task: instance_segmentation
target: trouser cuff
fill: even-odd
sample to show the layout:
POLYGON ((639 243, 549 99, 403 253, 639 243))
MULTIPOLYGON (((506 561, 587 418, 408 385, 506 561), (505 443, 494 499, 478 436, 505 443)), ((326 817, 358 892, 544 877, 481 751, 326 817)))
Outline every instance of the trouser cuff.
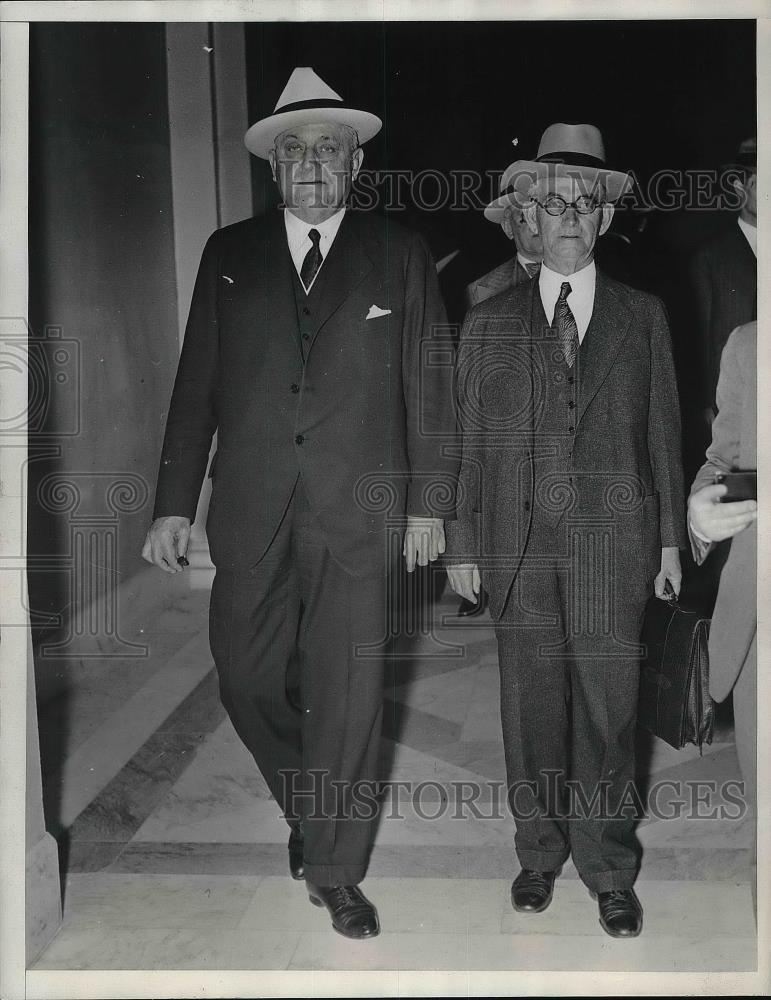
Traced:
POLYGON ((516 852, 519 863, 524 868, 537 871, 550 872, 555 870, 565 863, 570 853, 563 851, 540 851, 518 850, 516 852))
POLYGON ((364 879, 367 865, 361 864, 313 864, 306 861, 304 865, 305 880, 321 887, 329 887, 341 885, 357 885, 364 879))
POLYGON ((590 891, 597 893, 618 890, 626 890, 632 888, 636 880, 638 872, 638 868, 629 868, 597 873, 579 871, 580 878, 590 891))

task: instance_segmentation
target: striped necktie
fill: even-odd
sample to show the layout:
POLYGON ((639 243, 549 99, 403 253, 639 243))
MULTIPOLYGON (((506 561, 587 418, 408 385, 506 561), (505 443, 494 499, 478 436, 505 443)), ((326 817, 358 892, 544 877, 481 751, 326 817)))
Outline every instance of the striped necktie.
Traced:
POLYGON ((309 289, 323 261, 323 256, 319 248, 320 234, 318 230, 314 228, 309 231, 308 235, 313 245, 307 253, 303 261, 301 268, 300 276, 306 291, 309 289))
POLYGON ((579 341, 578 330, 575 318, 566 299, 572 290, 570 282, 562 282, 560 294, 555 307, 553 326, 557 333, 567 366, 572 368, 575 362, 579 347, 579 341))

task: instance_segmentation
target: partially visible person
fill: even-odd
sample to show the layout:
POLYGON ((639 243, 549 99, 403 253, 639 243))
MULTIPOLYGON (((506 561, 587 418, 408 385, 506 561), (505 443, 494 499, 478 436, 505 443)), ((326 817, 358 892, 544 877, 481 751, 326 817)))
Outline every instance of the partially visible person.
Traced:
POLYGON ((719 373, 721 353, 731 331, 757 318, 757 216, 756 212, 757 184, 757 139, 751 138, 741 143, 735 162, 726 168, 726 175, 741 200, 741 209, 736 221, 698 249, 691 263, 690 273, 697 327, 697 348, 701 362, 701 383, 700 403, 707 425, 714 416, 715 394, 719 373))
POLYGON ((484 217, 489 221, 500 226, 507 238, 515 243, 516 254, 468 285, 466 289, 466 306, 469 308, 507 289, 530 280, 538 273, 543 256, 543 247, 540 235, 532 233, 526 222, 521 206, 517 203, 516 194, 510 187, 518 166, 516 162, 508 166, 501 177, 499 197, 491 202, 485 210, 484 217))
MULTIPOLYGON (((543 246, 541 236, 530 229, 511 183, 518 168, 518 161, 508 166, 501 177, 499 197, 491 202, 485 210, 484 215, 487 220, 501 227, 507 238, 515 243, 515 255, 471 283, 466 287, 466 305, 467 309, 513 287, 529 282, 538 274, 543 257, 543 246)), ((459 617, 467 617, 482 612, 487 604, 484 592, 480 592, 477 603, 462 598, 457 613, 459 617)))
MULTIPOLYGON (((709 638, 710 694, 718 703, 733 693, 736 746, 751 822, 755 823, 757 775, 757 638, 756 634, 757 502, 752 499, 722 502, 728 486, 714 483, 716 474, 756 469, 757 323, 752 322, 738 328, 730 334, 722 355, 717 392, 718 411, 712 426, 712 439, 705 462, 695 478, 688 501, 689 531, 694 559, 700 566, 719 542, 732 538, 729 554, 721 573, 709 638)), ((756 837, 753 833, 752 866, 756 869, 756 837)), ((753 870, 753 899, 756 891, 755 874, 753 870)))

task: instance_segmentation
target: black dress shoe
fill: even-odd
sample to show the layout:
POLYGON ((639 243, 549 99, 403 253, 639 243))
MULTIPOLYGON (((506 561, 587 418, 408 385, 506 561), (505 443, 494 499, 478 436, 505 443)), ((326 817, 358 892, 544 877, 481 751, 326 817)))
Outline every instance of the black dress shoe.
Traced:
POLYGON ((296 880, 304 880, 303 838, 302 833, 299 829, 292 828, 288 842, 289 864, 291 877, 296 880))
POLYGON ((366 898, 357 886, 322 887, 307 883, 310 901, 317 906, 325 906, 332 917, 333 930, 346 937, 356 939, 364 939, 376 936, 381 932, 376 909, 366 898))
POLYGON ((552 899, 555 880, 560 870, 544 872, 533 870, 523 869, 514 881, 511 888, 511 898, 514 909, 519 912, 539 913, 545 910, 549 905, 552 899))
POLYGON ((643 917, 643 911, 635 892, 631 889, 592 893, 593 897, 597 899, 599 904, 599 922, 606 933, 613 937, 635 937, 639 935, 642 929, 643 917))

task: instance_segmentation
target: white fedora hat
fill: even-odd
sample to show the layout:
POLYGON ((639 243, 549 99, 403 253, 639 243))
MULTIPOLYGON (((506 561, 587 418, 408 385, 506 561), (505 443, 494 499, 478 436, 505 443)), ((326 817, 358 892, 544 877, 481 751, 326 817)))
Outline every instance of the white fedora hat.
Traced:
POLYGON ((484 217, 491 222, 498 224, 502 223, 504 214, 507 208, 521 209, 521 205, 516 201, 516 194, 512 188, 512 181, 515 176, 522 161, 515 161, 507 166, 500 179, 499 192, 499 197, 491 202, 484 210, 484 217))
POLYGON ((557 123, 549 126, 543 133, 535 160, 518 160, 508 166, 501 179, 501 195, 485 208, 485 217, 492 221, 500 221, 507 207, 523 208, 531 199, 530 191, 534 183, 543 178, 569 177, 583 181, 589 189, 599 181, 605 186, 607 202, 617 202, 632 185, 632 177, 627 173, 608 169, 605 165, 604 143, 599 129, 594 125, 557 123))
POLYGON ((244 141, 247 148, 254 155, 267 159, 269 151, 274 147, 276 137, 294 125, 330 122, 347 125, 356 130, 360 143, 368 141, 380 131, 382 123, 378 117, 368 112, 344 107, 342 98, 334 91, 309 67, 297 67, 293 71, 275 107, 273 114, 256 122, 246 132, 244 141))

